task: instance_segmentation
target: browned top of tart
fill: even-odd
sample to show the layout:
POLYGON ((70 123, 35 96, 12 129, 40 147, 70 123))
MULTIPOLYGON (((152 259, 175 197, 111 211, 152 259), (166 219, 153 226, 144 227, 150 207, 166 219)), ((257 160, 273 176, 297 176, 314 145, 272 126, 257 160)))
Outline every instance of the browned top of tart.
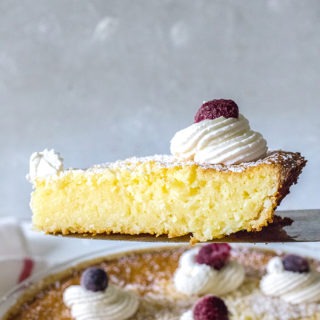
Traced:
MULTIPOLYGON (((183 247, 172 247, 137 251, 89 261, 68 269, 61 273, 49 277, 38 283, 26 293, 10 312, 5 316, 4 320, 29 320, 33 319, 72 320, 70 311, 63 303, 63 292, 68 286, 80 283, 80 277, 84 269, 90 266, 98 266, 108 271, 110 282, 126 289, 134 291, 142 297, 138 313, 131 319, 178 319, 181 314, 192 307, 198 297, 188 297, 176 291, 173 285, 172 277, 178 265, 181 254, 189 248, 183 247)), ((246 279, 244 283, 237 291, 222 298, 232 307, 233 301, 246 312, 248 302, 257 304, 251 308, 257 315, 254 319, 265 319, 265 311, 259 306, 262 302, 267 304, 271 313, 273 305, 279 305, 279 301, 264 296, 258 292, 260 278, 265 272, 266 263, 277 253, 270 251, 236 247, 232 249, 231 259, 236 260, 243 265, 246 271, 246 279)), ((285 312, 289 317, 280 318, 275 315, 274 319, 312 319, 316 312, 320 312, 320 305, 313 307, 310 312, 310 306, 291 306, 281 301, 280 312, 285 312), (290 317, 290 314, 298 314, 298 317, 290 317), (308 316, 300 317, 299 312, 308 316)), ((319 268, 319 262, 311 261, 314 267, 319 268)))

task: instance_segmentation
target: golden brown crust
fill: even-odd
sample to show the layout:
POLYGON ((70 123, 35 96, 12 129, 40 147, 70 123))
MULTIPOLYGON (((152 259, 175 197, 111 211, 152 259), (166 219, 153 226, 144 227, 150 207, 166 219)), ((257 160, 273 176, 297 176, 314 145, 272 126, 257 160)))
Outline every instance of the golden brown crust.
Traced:
POLYGON ((298 178, 307 162, 307 160, 299 153, 288 152, 280 151, 275 151, 270 154, 274 159, 274 163, 278 165, 280 169, 280 177, 278 195, 278 206, 284 197, 290 192, 290 187, 298 182, 298 178))
POLYGON ((269 152, 266 158, 260 160, 266 164, 272 164, 278 167, 279 171, 279 187, 277 193, 277 197, 275 201, 275 205, 272 212, 269 212, 268 217, 265 224, 246 231, 261 231, 263 227, 267 226, 268 223, 274 223, 274 212, 286 195, 290 193, 290 189, 292 185, 297 183, 298 178, 307 162, 307 161, 300 153, 296 152, 289 152, 280 150, 269 152))

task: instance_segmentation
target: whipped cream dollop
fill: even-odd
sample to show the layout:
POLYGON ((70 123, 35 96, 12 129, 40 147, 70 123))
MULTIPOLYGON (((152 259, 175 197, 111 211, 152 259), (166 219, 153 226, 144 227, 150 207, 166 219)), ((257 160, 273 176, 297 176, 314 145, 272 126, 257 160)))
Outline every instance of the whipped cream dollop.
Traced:
POLYGON ((183 253, 180 258, 178 267, 174 275, 174 279, 173 279, 175 287, 179 292, 189 295, 201 295, 208 294, 223 295, 236 289, 242 284, 245 276, 244 268, 236 262, 232 261, 229 262, 219 270, 217 270, 206 264, 200 264, 196 262, 196 257, 200 249, 201 248, 194 248, 183 253))
POLYGON ((134 293, 126 291, 110 284, 105 291, 94 292, 86 290, 80 286, 75 285, 69 287, 64 291, 63 300, 66 306, 70 308, 72 317, 77 320, 103 320, 107 319, 112 320, 126 320, 135 314, 139 306, 139 298, 134 293))
POLYGON ((280 257, 274 257, 269 262, 267 266, 267 274, 263 276, 260 283, 260 287, 263 293, 270 296, 279 297, 285 301, 292 304, 317 302, 320 301, 320 273, 315 271, 299 273, 299 272, 288 271, 284 269, 282 261, 280 257))
POLYGON ((170 147, 171 152, 175 157, 186 160, 192 160, 199 163, 222 164, 230 165, 257 160, 265 156, 267 151, 267 143, 260 133, 252 131, 246 118, 240 114, 238 118, 228 118, 220 117, 212 120, 208 119, 195 123, 188 127, 176 133, 172 139, 170 147))
POLYGON ((58 174, 58 173, 63 171, 63 160, 58 152, 56 152, 52 149, 50 150, 46 149, 41 152, 35 152, 31 155, 30 159, 29 168, 29 175, 28 173, 27 178, 30 182, 34 182, 37 177, 45 177, 45 176, 58 174))

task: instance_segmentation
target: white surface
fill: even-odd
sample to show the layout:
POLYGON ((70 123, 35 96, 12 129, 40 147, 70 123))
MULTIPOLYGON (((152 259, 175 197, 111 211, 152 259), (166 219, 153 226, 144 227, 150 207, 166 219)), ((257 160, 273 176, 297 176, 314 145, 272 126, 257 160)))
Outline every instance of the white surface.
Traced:
POLYGON ((320 107, 320 65, 319 61, 320 43, 320 1, 280 0, 255 1, 251 0, 142 0, 134 1, 69 0, 1 0, 0 5, 0 125, 1 129, 0 194, 0 216, 31 217, 28 205, 31 187, 25 179, 30 153, 52 147, 61 152, 65 160, 66 167, 86 167, 93 164, 127 157, 169 152, 169 141, 174 132, 192 123, 194 114, 203 100, 215 98, 231 98, 238 102, 241 112, 250 120, 252 128, 261 132, 266 138, 270 147, 302 152, 310 160, 298 184, 282 204, 281 209, 320 208, 320 198, 318 194, 320 176, 320 107))
POLYGON ((0 259, 4 257, 9 258, 20 256, 24 257, 28 255, 28 250, 29 250, 26 240, 25 242, 24 234, 19 224, 15 218, 11 217, 4 218, 0 218, 0 259))
MULTIPOLYGON (((31 223, 26 222, 22 224, 23 231, 26 237, 30 251, 33 256, 39 256, 45 258, 51 266, 66 261, 71 260, 86 254, 90 254, 100 250, 118 248, 124 249, 133 247, 137 248, 149 246, 154 248, 157 244, 152 243, 134 242, 117 241, 95 240, 70 238, 59 236, 46 235, 32 230, 31 223)), ((157 245, 164 245, 160 243, 157 245)))
POLYGON ((0 297, 11 288, 27 277, 27 274, 32 274, 36 273, 40 270, 46 269, 47 265, 46 261, 38 256, 30 257, 29 245, 28 238, 26 238, 20 224, 13 218, 0 218, 0 297), (28 266, 32 265, 32 268, 28 268, 28 266))
MULTIPOLYGON (((28 240, 30 249, 33 255, 43 257, 52 265, 73 259, 82 255, 92 253, 99 250, 113 248, 136 248, 162 246, 166 243, 149 243, 137 242, 115 241, 80 239, 65 238, 60 236, 54 236, 46 235, 33 231, 30 223, 23 223, 23 230, 28 240)), ((242 246, 244 245, 262 248, 291 252, 320 259, 320 243, 290 243, 284 244, 278 243, 280 244, 233 244, 242 246)))

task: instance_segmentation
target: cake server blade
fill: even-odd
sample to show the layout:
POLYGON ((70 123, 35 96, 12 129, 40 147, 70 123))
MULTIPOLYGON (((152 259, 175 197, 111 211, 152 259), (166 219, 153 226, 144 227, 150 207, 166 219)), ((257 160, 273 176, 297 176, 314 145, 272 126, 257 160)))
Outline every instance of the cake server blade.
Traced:
MULTIPOLYGON (((231 242, 254 243, 296 242, 320 242, 320 209, 307 209, 305 210, 298 210, 276 211, 275 221, 271 224, 258 232, 251 232, 241 231, 220 239, 215 239, 208 242, 231 242)), ((126 241, 162 242, 175 243, 173 242, 183 243, 190 242, 191 236, 187 235, 181 237, 169 238, 166 236, 158 236, 158 237, 146 234, 138 235, 106 234, 100 234, 96 235, 88 234, 72 234, 63 236, 90 239, 126 241)))

